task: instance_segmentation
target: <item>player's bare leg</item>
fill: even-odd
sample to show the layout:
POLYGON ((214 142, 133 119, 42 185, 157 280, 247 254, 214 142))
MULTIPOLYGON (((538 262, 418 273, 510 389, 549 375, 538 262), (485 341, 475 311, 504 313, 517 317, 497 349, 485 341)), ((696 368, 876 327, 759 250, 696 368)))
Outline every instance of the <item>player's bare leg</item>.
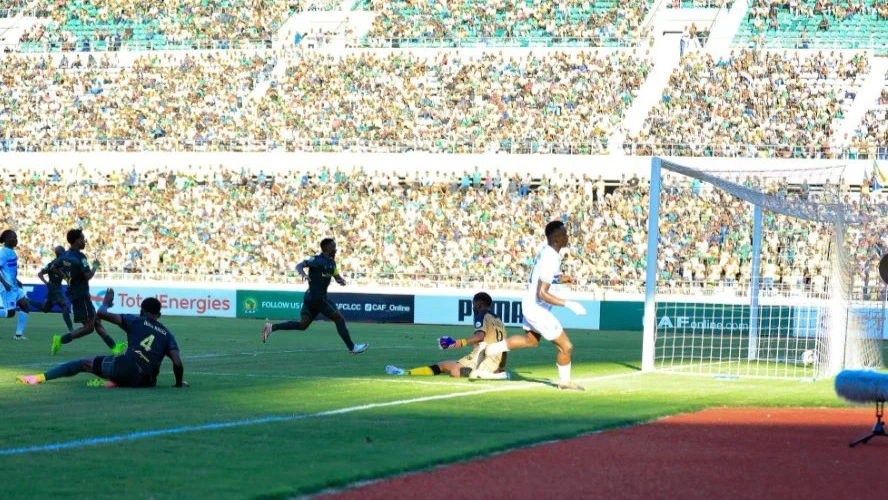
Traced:
POLYGON ((364 343, 355 344, 351 338, 346 323, 345 319, 338 310, 329 318, 335 323, 338 335, 345 344, 351 354, 359 354, 367 350, 368 344, 364 343))
POLYGON ((299 321, 290 321, 274 324, 271 323, 267 320, 262 332, 262 342, 266 343, 268 338, 272 332, 279 330, 292 330, 305 331, 312 323, 314 318, 308 314, 302 314, 299 321))
POLYGON ((559 374, 559 379, 558 388, 564 390, 571 390, 584 391, 585 389, 571 380, 571 363, 572 359, 573 345, 569 337, 566 332, 562 330, 561 335, 552 341, 558 350, 556 357, 556 363, 559 374))
POLYGON ((513 350, 538 347, 541 336, 540 334, 529 330, 525 330, 525 335, 523 336, 518 335, 510 336, 506 339, 506 345, 509 351, 513 350))
POLYGON ((102 322, 97 317, 95 320, 95 329, 97 333, 112 351, 112 354, 117 355, 126 351, 127 346, 127 342, 120 343, 116 343, 112 337, 107 332, 102 322))

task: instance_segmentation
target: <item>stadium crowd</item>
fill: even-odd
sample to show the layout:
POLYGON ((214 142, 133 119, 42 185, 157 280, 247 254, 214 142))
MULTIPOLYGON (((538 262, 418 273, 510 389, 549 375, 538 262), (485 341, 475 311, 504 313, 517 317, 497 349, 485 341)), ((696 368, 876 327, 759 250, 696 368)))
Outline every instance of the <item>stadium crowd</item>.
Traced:
POLYGON ((11 17, 16 15, 25 8, 27 4, 27 0, 4 0, 0 2, 0 18, 11 17))
POLYGON ((378 13, 367 39, 397 39, 418 41, 447 39, 456 40, 502 37, 512 38, 543 37, 571 40, 591 39, 598 43, 613 42, 631 42, 638 38, 641 23, 653 3, 649 0, 630 0, 622 2, 575 0, 565 0, 557 2, 529 2, 517 0, 498 0, 483 2, 468 0, 448 0, 440 2, 427 2, 372 0, 372 10, 378 13))
MULTIPOLYGON (((262 171, 235 170, 221 166, 179 170, 118 171, 105 178, 83 166, 76 172, 39 175, 23 170, 15 179, 0 177, 0 189, 5 195, 2 225, 16 229, 21 243, 17 249, 22 265, 37 269, 52 257, 52 251, 70 227, 82 227, 90 237, 88 252, 100 259, 104 272, 174 274, 193 279, 280 281, 295 277, 294 263, 316 252, 321 237, 334 236, 340 244, 338 262, 345 275, 361 282, 384 280, 405 282, 482 281, 519 285, 525 281, 536 250, 543 239, 540 229, 550 219, 561 218, 571 227, 573 248, 565 261, 569 273, 582 277, 581 286, 596 288, 627 287, 637 291, 644 278, 649 187, 635 175, 614 185, 597 176, 558 173, 557 168, 538 178, 477 169, 457 175, 428 171, 402 177, 326 168, 311 173, 295 171, 272 176, 262 171)), ((660 281, 674 288, 742 286, 750 282, 752 241, 749 205, 699 183, 666 176, 661 212, 660 281)), ((830 242, 828 227, 770 214, 765 219, 763 274, 765 286, 823 286, 829 264, 825 259, 830 242)), ((816 200, 827 193, 844 196, 854 208, 879 217, 876 194, 869 187, 852 197, 847 182, 801 187, 774 181, 760 188, 778 196, 816 200)), ((861 263, 877 259, 886 240, 883 233, 851 228, 848 244, 861 263)))
POLYGON ((888 8, 883 0, 861 0, 848 2, 825 0, 791 0, 785 1, 763 0, 751 0, 748 17, 752 19, 757 30, 763 31, 769 29, 775 30, 779 27, 778 14, 787 13, 798 18, 815 18, 826 21, 821 30, 829 29, 830 22, 841 22, 858 15, 863 16, 876 16, 880 19, 888 19, 888 8))
MULTIPOLYGON (((152 54, 126 58, 119 53, 76 53, 38 56, 8 54, 0 59, 0 151, 158 151, 398 151, 606 154, 608 139, 621 122, 654 63, 646 49, 608 53, 584 50, 514 54, 487 51, 479 55, 444 50, 425 54, 364 51, 335 56, 318 52, 236 51, 152 54)), ((703 52, 689 52, 672 75, 661 102, 653 108, 639 133, 626 138, 626 153, 732 156, 775 156, 809 158, 885 154, 888 141, 876 110, 852 137, 835 138, 833 128, 852 103, 870 64, 866 56, 819 52, 809 56, 792 53, 736 51, 718 62, 703 52)))
POLYGON ((84 39, 124 43, 134 40, 139 41, 176 42, 199 39, 220 40, 270 40, 274 32, 294 9, 318 8, 313 0, 290 0, 286 2, 273 2, 258 0, 240 0, 172 2, 168 3, 142 0, 113 0, 106 2, 94 2, 87 0, 38 0, 28 5, 29 14, 48 20, 23 35, 22 42, 37 42, 58 46, 84 39))
POLYGON ((138 58, 132 65, 118 66, 113 55, 65 55, 57 62, 47 56, 41 58, 9 56, 1 60, 3 86, 0 90, 0 121, 3 125, 5 138, 3 149, 40 150, 51 144, 61 143, 74 150, 81 141, 93 149, 95 141, 127 149, 131 143, 139 141, 162 141, 167 137, 175 137, 177 141, 232 140, 251 132, 259 126, 255 121, 243 119, 241 111, 258 82, 268 79, 275 62, 274 58, 256 56, 220 57, 219 53, 207 52, 179 57, 152 55, 138 58))
POLYGON ((883 108, 870 110, 863 118, 861 123, 851 140, 851 158, 858 157, 860 152, 864 152, 871 151, 879 147, 884 148, 888 141, 888 109, 883 104, 883 108))
POLYGON ((438 151, 490 150, 603 153, 604 143, 631 103, 651 66, 649 57, 623 53, 599 55, 593 52, 557 53, 510 58, 496 52, 473 58, 443 52, 431 58, 408 54, 359 53, 338 57, 309 51, 275 72, 276 53, 209 52, 184 58, 151 54, 138 58, 131 67, 116 66, 112 56, 66 55, 59 62, 49 57, 9 56, 0 60, 4 84, 0 92, 0 121, 5 127, 0 149, 35 151, 55 149, 114 149, 118 150, 151 149, 181 150, 185 147, 226 150, 241 141, 262 149, 309 148, 320 145, 332 151, 375 147, 438 151))
POLYGON ((869 67, 868 58, 861 53, 846 57, 842 52, 825 54, 821 51, 812 56, 789 53, 765 52, 742 50, 716 61, 706 52, 692 52, 685 56, 671 76, 660 103, 652 110, 639 133, 628 139, 632 154, 654 155, 671 154, 694 156, 771 156, 793 158, 832 158, 833 120, 840 118, 850 107, 869 67))
POLYGON ((568 151, 576 145, 585 145, 590 153, 604 151, 603 142, 627 109, 650 68, 651 60, 624 54, 601 56, 589 52, 551 53, 546 57, 530 54, 525 59, 490 52, 475 58, 444 52, 432 59, 408 54, 381 56, 369 52, 340 58, 308 52, 300 65, 290 66, 283 78, 274 82, 268 96, 259 105, 259 113, 275 133, 275 141, 325 140, 339 148, 372 143, 405 144, 414 149, 432 151, 448 150, 449 146, 478 150, 514 150, 515 145, 568 151))

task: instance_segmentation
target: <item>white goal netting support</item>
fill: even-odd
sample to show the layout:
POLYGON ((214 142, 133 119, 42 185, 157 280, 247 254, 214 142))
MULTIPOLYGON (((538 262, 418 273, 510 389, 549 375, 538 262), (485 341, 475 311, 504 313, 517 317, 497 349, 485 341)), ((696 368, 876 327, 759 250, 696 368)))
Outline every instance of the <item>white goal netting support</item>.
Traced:
POLYGON ((882 255, 881 226, 888 222, 888 208, 848 189, 845 166, 792 169, 735 170, 692 168, 654 157, 651 172, 642 369, 726 377, 819 378, 834 376, 843 369, 881 368, 886 288, 879 278, 877 265, 882 255))

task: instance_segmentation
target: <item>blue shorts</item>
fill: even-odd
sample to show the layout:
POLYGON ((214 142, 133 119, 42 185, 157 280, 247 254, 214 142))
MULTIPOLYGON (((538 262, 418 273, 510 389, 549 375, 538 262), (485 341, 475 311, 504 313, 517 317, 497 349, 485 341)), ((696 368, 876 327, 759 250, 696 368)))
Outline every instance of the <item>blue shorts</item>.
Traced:
POLYGON ((93 373, 113 382, 120 387, 154 387, 156 384, 156 379, 153 375, 146 373, 131 361, 123 356, 100 356, 93 359, 93 373))
POLYGON ((304 301, 301 313, 302 316, 308 316, 312 321, 320 314, 322 314, 329 319, 333 319, 335 315, 339 312, 336 306, 332 302, 325 298, 304 301))
POLYGON ((71 303, 73 311, 73 321, 80 323, 84 323, 96 317, 96 309, 91 299, 87 298, 85 299, 75 299, 71 300, 71 303))

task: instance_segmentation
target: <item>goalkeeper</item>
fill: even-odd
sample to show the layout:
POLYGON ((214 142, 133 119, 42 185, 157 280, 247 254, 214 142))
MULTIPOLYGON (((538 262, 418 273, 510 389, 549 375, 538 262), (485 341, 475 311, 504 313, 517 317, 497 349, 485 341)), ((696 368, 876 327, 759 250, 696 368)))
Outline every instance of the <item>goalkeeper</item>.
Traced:
MULTIPOLYGON (((406 370, 390 365, 386 367, 386 372, 391 375, 424 375, 431 376, 446 373, 453 377, 468 377, 475 365, 476 356, 483 346, 505 339, 505 327, 501 319, 490 310, 493 301, 490 295, 484 292, 480 292, 473 297, 474 327, 474 334, 468 338, 456 340, 448 336, 440 337, 438 341, 440 348, 445 350, 456 349, 468 346, 474 346, 472 352, 457 360, 446 360, 427 366, 423 366, 406 370)), ((507 353, 485 357, 473 375, 474 378, 489 379, 509 379, 508 373, 505 369, 507 353)))

